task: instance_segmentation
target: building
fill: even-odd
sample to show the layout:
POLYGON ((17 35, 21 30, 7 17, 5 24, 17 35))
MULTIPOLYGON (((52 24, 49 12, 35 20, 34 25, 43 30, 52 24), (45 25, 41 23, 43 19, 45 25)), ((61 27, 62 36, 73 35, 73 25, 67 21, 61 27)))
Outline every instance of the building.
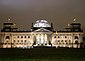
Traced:
POLYGON ((49 24, 46 20, 37 20, 36 23, 32 23, 31 29, 30 31, 26 30, 22 30, 24 31, 17 29, 19 28, 16 28, 14 23, 10 22, 7 22, 3 23, 3 28, 1 30, 0 37, 1 35, 0 47, 3 48, 31 48, 39 46, 55 47, 57 48, 60 47, 76 48, 80 48, 82 43, 83 43, 82 36, 83 38, 82 34, 83 36, 83 30, 81 28, 81 24, 75 21, 75 20, 74 18, 74 22, 68 25, 69 26, 62 31, 61 30, 59 31, 55 31, 53 27, 53 23, 49 24))

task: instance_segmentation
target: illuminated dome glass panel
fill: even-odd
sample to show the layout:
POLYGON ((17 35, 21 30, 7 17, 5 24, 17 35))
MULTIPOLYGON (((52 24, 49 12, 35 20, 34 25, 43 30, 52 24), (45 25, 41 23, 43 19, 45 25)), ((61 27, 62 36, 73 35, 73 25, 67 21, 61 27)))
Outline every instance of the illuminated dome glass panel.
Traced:
POLYGON ((51 27, 51 25, 45 20, 37 20, 33 27, 51 27))

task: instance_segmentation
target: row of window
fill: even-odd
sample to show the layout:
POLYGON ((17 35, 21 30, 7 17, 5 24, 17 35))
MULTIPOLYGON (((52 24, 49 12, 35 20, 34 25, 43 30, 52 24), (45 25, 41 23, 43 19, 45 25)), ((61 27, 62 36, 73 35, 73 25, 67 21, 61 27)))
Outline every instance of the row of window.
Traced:
POLYGON ((54 38, 62 38, 60 37, 64 38, 67 38, 67 36, 54 36, 54 38))
MULTIPOLYGON (((17 38, 30 38, 30 36, 17 36, 17 38)), ((10 37, 8 36, 6 36, 6 39, 10 39, 10 37)))
POLYGON ((57 40, 54 42, 71 42, 71 40, 57 40))
MULTIPOLYGON (((67 38, 67 36, 54 36, 54 38, 67 38)), ((78 36, 75 36, 75 39, 79 39, 78 36)))
POLYGON ((24 40, 15 40, 12 42, 28 42, 30 41, 24 40))
POLYGON ((65 44, 72 44, 70 43, 64 43, 60 42, 62 43, 55 43, 60 45, 65 44))
POLYGON ((17 38, 30 38, 30 36, 17 36, 17 38))

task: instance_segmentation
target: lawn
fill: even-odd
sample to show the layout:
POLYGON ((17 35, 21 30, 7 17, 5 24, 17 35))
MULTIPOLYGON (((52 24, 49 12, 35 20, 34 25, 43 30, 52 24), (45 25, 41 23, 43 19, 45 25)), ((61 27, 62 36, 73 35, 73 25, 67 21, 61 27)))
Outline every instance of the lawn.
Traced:
POLYGON ((35 48, 31 49, 0 49, 0 61, 85 61, 85 49, 74 49, 70 48, 72 49, 66 48, 57 48, 59 49, 53 48, 35 48))

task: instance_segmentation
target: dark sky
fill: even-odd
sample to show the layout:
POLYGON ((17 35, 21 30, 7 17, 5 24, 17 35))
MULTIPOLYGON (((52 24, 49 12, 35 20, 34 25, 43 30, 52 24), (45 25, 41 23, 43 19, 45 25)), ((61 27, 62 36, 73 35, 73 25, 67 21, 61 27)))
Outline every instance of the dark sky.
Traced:
POLYGON ((20 28, 21 25, 23 29, 30 29, 32 21, 33 22, 34 22, 39 19, 45 19, 49 22, 51 23, 52 21, 54 24, 54 28, 57 29, 61 29, 67 26, 67 24, 72 22, 74 17, 78 18, 77 19, 76 21, 80 22, 82 25, 83 30, 85 27, 85 0, 0 0, 0 28, 2 27, 2 23, 8 21, 6 20, 10 17, 12 22, 16 23, 18 25, 16 26, 20 28))

